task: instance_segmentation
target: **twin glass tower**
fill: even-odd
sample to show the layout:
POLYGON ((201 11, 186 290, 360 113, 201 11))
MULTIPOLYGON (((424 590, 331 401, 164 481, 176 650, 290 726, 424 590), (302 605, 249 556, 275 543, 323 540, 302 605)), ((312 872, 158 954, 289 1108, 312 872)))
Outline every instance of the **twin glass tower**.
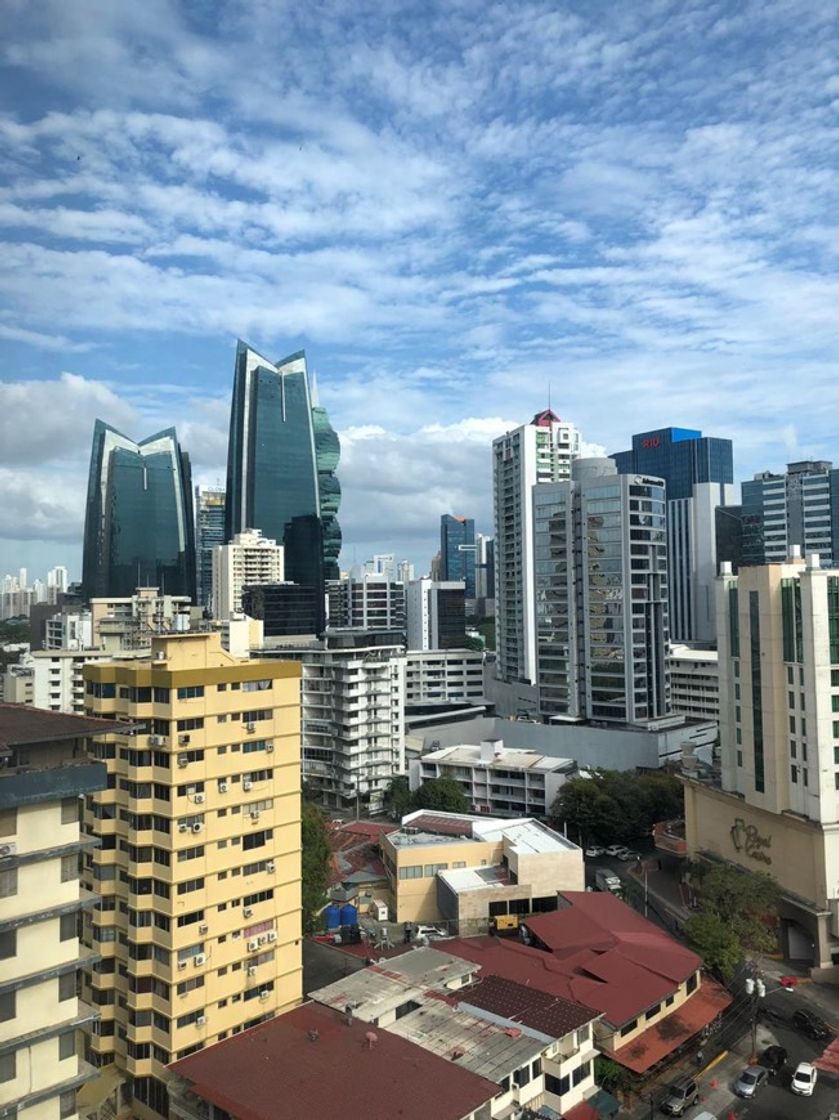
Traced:
MULTIPOLYGON (((273 364, 240 340, 237 345, 229 435, 224 535, 227 541, 247 529, 258 529, 284 546, 286 579, 322 590, 326 579, 337 579, 341 537, 337 517, 341 492, 336 473, 341 446, 324 410, 313 399, 304 350, 273 364)), ((138 586, 153 584, 169 594, 188 595, 196 602, 195 530, 189 457, 180 449, 174 428, 135 443, 99 419, 95 425, 89 478, 84 541, 83 589, 86 596, 130 596, 138 586)))

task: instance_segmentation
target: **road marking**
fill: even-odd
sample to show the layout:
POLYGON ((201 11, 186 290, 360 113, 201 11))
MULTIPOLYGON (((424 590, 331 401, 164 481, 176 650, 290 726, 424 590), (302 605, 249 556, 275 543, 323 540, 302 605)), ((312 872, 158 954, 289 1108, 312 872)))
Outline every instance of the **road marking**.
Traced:
POLYGON ((706 1073, 712 1069, 725 1058, 729 1055, 730 1051, 725 1050, 700 1071, 700 1076, 705 1073, 706 1073))

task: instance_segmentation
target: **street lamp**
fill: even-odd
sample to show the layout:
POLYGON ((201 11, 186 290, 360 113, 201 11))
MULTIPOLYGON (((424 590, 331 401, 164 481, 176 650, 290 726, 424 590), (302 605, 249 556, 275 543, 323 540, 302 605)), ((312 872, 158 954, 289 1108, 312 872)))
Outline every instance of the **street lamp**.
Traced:
POLYGON ((766 997, 766 984, 759 974, 754 977, 748 977, 745 981, 745 990, 747 995, 751 997, 752 1001, 751 1010, 751 1026, 752 1030, 751 1061, 755 1060, 756 1056, 756 1038, 757 1018, 759 1001, 766 997))

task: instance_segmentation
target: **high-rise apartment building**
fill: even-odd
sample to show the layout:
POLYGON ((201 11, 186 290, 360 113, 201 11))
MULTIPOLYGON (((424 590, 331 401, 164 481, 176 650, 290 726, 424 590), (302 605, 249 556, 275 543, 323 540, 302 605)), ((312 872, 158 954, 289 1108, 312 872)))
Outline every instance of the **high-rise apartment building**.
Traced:
POLYGON ((463 649, 465 645, 465 608, 464 585, 462 581, 436 581, 425 578, 411 582, 406 589, 407 646, 409 650, 432 650, 463 649))
POLYGON ((773 876, 781 887, 781 942, 786 956, 824 966, 839 964, 839 572, 821 567, 816 554, 805 561, 795 555, 785 563, 743 567, 735 577, 726 566, 718 582, 721 788, 694 781, 686 781, 686 833, 691 857, 706 856, 773 876))
POLYGON ((195 555, 191 473, 189 457, 179 446, 175 429, 166 429, 136 444, 101 420, 95 421, 85 515, 82 585, 85 597, 128 596, 139 586, 157 586, 170 595, 186 595, 195 601, 195 555))
POLYGON ((86 973, 84 998, 102 1010, 101 1024, 90 1045, 89 1061, 100 1068, 110 1066, 126 1077, 135 1117, 168 1116, 164 1082, 167 1064, 294 1006, 301 999, 300 852, 300 665, 237 659, 223 650, 216 632, 153 638, 150 657, 143 661, 90 665, 85 674, 89 712, 125 720, 125 731, 93 746, 93 755, 107 763, 110 788, 86 800, 83 831, 103 844, 87 857, 82 884, 101 898, 84 932, 86 944, 101 951, 102 961, 86 973))
POLYGON ((532 421, 493 441, 494 514, 495 518, 496 628, 497 670, 499 680, 510 684, 518 682, 536 683, 535 599, 533 558, 532 489, 533 485, 570 479, 572 461, 580 455, 580 435, 572 424, 561 420, 549 409, 537 414, 532 421))
POLYGON ((213 551, 216 546, 225 543, 225 515, 226 493, 223 489, 195 486, 196 537, 196 565, 197 604, 208 609, 212 601, 212 573, 213 551))
POLYGON ((825 565, 839 560, 839 473, 830 461, 802 461, 788 464, 786 474, 762 472, 742 484, 742 506, 741 511, 742 537, 740 564, 755 565, 782 562, 788 557, 793 546, 798 546, 803 554, 818 553, 825 565))
POLYGON ((484 534, 478 533, 476 537, 476 595, 479 600, 495 600, 495 541, 493 537, 484 534))
POLYGON ((79 797, 105 788, 106 767, 89 759, 84 748, 86 738, 112 730, 108 721, 42 711, 22 706, 0 704, 0 987, 0 1116, 33 1120, 76 1120, 78 1088, 95 1077, 95 1071, 79 1060, 81 1029, 89 1030, 98 1019, 98 1010, 78 1000, 78 981, 81 967, 99 967, 99 945, 79 950, 79 912, 96 904, 96 897, 79 892, 79 854, 90 849, 93 839, 79 834, 79 797))
POLYGON ((732 441, 703 435, 701 431, 681 428, 666 428, 633 435, 631 450, 612 455, 621 474, 644 474, 664 480, 667 488, 667 523, 670 584, 670 629, 674 641, 712 643, 715 639, 714 583, 717 573, 716 522, 715 512, 718 507, 729 505, 735 500, 732 441))
POLYGON ((338 578, 337 560, 341 538, 336 516, 341 493, 335 473, 340 445, 323 409, 312 403, 305 352, 300 351, 277 363, 270 362, 240 341, 237 348, 229 438, 225 520, 225 539, 231 541, 236 534, 255 528, 284 547, 286 575, 291 582, 323 588, 324 578, 338 578))
POLYGON ((440 552, 442 569, 441 575, 442 581, 463 581, 466 599, 474 599, 476 595, 476 554, 475 525, 473 519, 446 514, 441 516, 440 530, 441 540, 440 552))
POLYGON ((212 609, 214 619, 225 619, 242 610, 242 588, 263 584, 280 583, 284 581, 284 548, 273 540, 263 536, 260 530, 250 529, 236 534, 229 543, 215 546, 212 559, 212 582, 213 586, 212 609))
POLYGON ((609 459, 577 459, 572 468, 572 480, 533 487, 537 665, 539 710, 547 716, 647 725, 670 714, 667 552, 665 517, 665 485, 660 478, 617 474, 615 464, 609 459))
POLYGON ((347 627, 369 631, 405 632, 406 623, 405 585, 384 575, 372 574, 354 570, 346 580, 333 581, 327 586, 329 627, 333 629, 347 627))
POLYGON ((415 578, 414 572, 415 572, 414 564, 407 560, 401 560, 397 566, 397 581, 405 584, 411 581, 415 578))

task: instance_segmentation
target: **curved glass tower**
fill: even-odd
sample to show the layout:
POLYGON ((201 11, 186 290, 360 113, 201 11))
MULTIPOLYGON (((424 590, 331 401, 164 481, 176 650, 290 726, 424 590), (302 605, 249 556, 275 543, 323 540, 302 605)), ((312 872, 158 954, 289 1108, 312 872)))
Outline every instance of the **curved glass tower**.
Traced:
POLYGON ((175 428, 167 429, 136 443, 99 419, 95 421, 91 456, 84 533, 83 568, 83 591, 89 597, 122 597, 132 595, 138 586, 156 586, 165 594, 195 596, 195 558, 191 471, 188 455, 180 449, 175 428))
POLYGON ((305 351, 300 351, 276 363, 270 362, 240 340, 237 346, 229 440, 225 539, 252 527, 285 546, 285 578, 296 583, 322 586, 324 579, 337 574, 341 537, 336 517, 340 501, 340 489, 335 473, 340 453, 339 439, 329 424, 325 409, 312 405, 305 351))

